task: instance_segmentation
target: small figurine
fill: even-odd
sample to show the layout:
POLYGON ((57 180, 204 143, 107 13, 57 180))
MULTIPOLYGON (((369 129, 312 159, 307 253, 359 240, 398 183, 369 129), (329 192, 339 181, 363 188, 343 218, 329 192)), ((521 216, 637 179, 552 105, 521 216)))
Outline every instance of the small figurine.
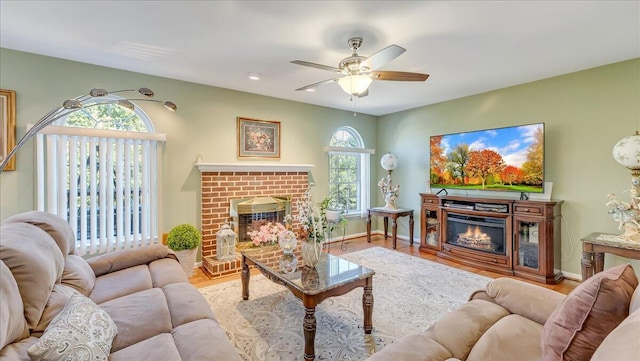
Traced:
POLYGON ((613 207, 608 212, 618 224, 618 229, 625 231, 618 237, 623 240, 634 242, 640 242, 640 179, 637 177, 632 177, 632 187, 629 191, 631 200, 629 203, 617 199, 614 193, 610 193, 607 195, 608 201, 605 205, 613 207))

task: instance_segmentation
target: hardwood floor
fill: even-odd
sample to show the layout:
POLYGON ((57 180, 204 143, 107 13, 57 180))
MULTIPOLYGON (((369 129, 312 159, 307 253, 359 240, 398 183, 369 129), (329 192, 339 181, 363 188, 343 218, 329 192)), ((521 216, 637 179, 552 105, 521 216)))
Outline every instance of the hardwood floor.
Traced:
MULTIPOLYGON (((503 277, 510 277, 504 275, 467 266, 457 263, 439 258, 434 255, 419 251, 419 245, 415 242, 413 246, 410 246, 408 241, 399 240, 397 242, 397 247, 396 251, 400 252, 438 263, 464 270, 488 277, 494 278, 503 277)), ((343 241, 347 251, 341 251, 339 242, 331 243, 329 250, 332 255, 338 255, 357 251, 377 246, 393 249, 390 236, 386 241, 382 235, 372 235, 372 243, 366 243, 366 236, 343 241)), ((193 284, 198 288, 220 283, 240 278, 240 273, 215 279, 210 279, 202 270, 197 269, 189 280, 193 284)), ((530 283, 542 286, 564 294, 567 294, 581 283, 566 279, 555 285, 546 285, 534 282, 530 283)), ((527 280, 519 279, 525 281, 527 280)))

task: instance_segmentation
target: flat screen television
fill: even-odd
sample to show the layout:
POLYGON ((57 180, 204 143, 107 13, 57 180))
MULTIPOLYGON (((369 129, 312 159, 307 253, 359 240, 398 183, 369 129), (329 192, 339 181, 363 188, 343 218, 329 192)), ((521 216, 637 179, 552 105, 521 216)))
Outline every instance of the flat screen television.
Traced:
POLYGON ((543 193, 544 177, 544 123, 537 123, 499 128, 433 136, 430 137, 430 188, 500 191, 528 193, 543 193))

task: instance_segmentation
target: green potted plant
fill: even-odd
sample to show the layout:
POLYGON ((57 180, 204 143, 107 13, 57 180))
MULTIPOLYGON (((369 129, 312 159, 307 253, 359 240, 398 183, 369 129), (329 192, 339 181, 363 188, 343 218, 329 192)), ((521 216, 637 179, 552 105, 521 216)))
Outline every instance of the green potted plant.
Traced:
POLYGON ((189 277, 193 274, 193 270, 198 247, 201 243, 202 239, 201 233, 194 226, 187 224, 182 224, 174 227, 170 232, 167 239, 167 246, 176 253, 177 257, 187 277, 189 277))

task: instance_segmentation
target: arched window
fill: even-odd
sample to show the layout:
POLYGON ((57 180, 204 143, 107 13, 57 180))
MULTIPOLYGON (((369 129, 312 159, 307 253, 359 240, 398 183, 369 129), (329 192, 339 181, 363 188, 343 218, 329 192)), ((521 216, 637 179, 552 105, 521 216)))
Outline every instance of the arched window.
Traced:
POLYGON ((336 202, 346 207, 348 214, 357 214, 364 215, 369 206, 370 182, 369 159, 370 155, 373 151, 365 148, 362 138, 356 130, 351 127, 345 126, 335 130, 331 136, 327 150, 329 158, 329 197, 336 202))
MULTIPOLYGON (((165 135, 155 133, 150 118, 139 108, 130 109, 115 102, 84 107, 56 121, 55 125, 47 127, 39 134, 37 143, 38 209, 57 214, 67 219, 77 237, 76 254, 85 255, 109 252, 159 242, 158 232, 159 226, 157 161, 160 143, 165 140, 165 135)), ((122 98, 111 96, 114 101, 122 98)))

